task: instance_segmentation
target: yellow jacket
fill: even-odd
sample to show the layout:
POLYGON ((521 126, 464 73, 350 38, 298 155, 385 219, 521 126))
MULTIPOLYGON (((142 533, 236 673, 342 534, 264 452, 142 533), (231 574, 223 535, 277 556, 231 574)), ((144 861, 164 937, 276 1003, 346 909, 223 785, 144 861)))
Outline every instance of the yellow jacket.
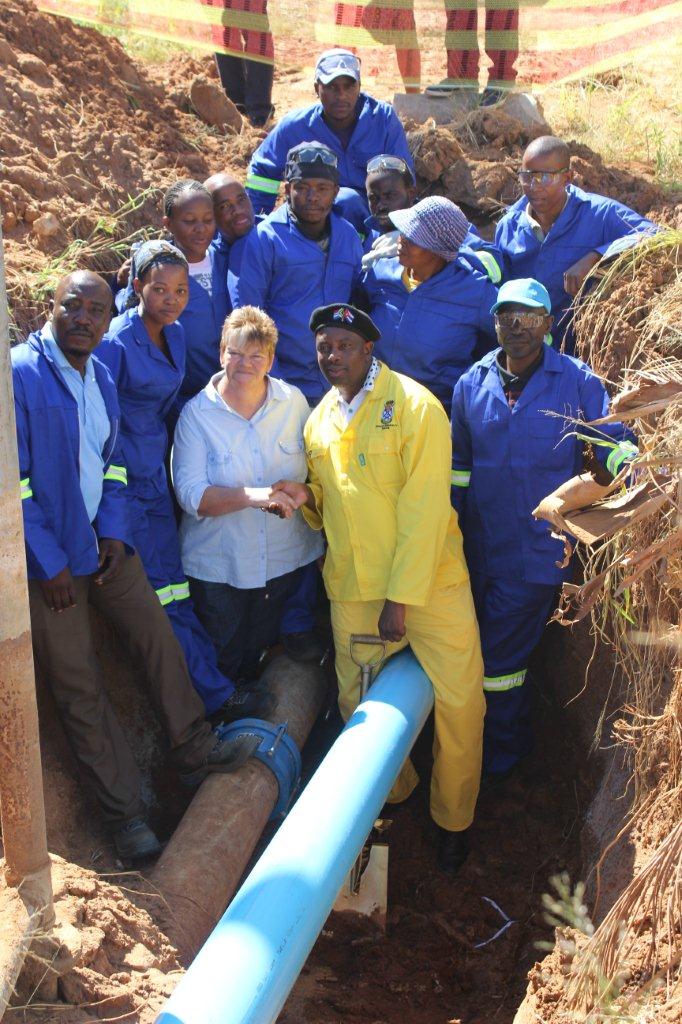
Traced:
POLYGON ((304 507, 304 514, 311 527, 325 530, 329 546, 323 574, 329 599, 336 601, 359 601, 385 599, 414 606, 425 606, 433 588, 457 584, 468 578, 456 514, 450 504, 451 443, 448 420, 440 403, 423 386, 383 365, 373 387, 346 428, 339 413, 335 388, 328 392, 308 419, 304 431, 310 486, 315 497, 316 513, 304 507))

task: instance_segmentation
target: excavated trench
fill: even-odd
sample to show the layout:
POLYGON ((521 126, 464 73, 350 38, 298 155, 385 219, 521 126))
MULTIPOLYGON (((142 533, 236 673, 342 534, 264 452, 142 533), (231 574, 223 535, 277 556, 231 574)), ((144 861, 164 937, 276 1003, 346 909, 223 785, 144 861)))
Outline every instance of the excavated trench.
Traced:
MULTIPOLYGON (((389 831, 389 908, 386 934, 379 934, 366 921, 331 915, 279 1019, 284 1024, 393 1024, 406 1018, 413 1024, 467 1024, 511 1024, 525 993, 528 970, 545 955, 538 944, 552 942, 554 932, 544 919, 541 899, 553 876, 567 871, 572 880, 585 878, 605 842, 614 835, 626 807, 604 798, 603 772, 608 765, 612 796, 619 796, 622 784, 608 755, 587 753, 609 688, 610 667, 606 658, 592 670, 589 690, 566 708, 566 704, 582 690, 584 667, 592 646, 586 631, 574 635, 552 626, 535 658, 534 677, 546 683, 535 691, 536 750, 517 774, 495 788, 484 788, 479 801, 469 860, 454 881, 435 867, 435 838, 427 809, 431 730, 428 722, 415 748, 415 760, 423 781, 408 803, 395 809, 389 831), (601 785, 601 802, 590 804, 601 785)), ((50 697, 41 684, 39 694, 50 851, 106 878, 106 883, 75 867, 58 865, 58 890, 68 919, 87 932, 94 951, 42 996, 36 996, 36 963, 30 963, 16 994, 21 1010, 8 1010, 7 1020, 69 1024, 115 1016, 114 1009, 128 1020, 150 1023, 177 980, 181 961, 167 938, 168 912, 146 876, 122 874, 87 790, 82 787, 50 697)), ((105 623, 97 623, 98 646, 110 697, 131 738, 144 774, 154 825, 166 840, 187 806, 188 797, 164 762, 164 743, 146 699, 143 682, 105 623)), ((333 715, 316 725, 305 749, 305 772, 311 773, 336 733, 333 715)), ((631 864, 623 850, 608 861, 599 916, 609 907, 609 869, 618 861, 611 888, 620 888, 631 864)), ((201 851, 197 851, 197 870, 201 871, 201 851)))

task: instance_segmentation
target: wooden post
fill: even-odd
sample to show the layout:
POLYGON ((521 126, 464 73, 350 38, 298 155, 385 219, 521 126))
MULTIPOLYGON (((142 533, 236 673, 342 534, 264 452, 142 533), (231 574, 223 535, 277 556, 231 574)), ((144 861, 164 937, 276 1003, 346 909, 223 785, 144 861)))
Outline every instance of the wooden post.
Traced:
POLYGON ((34 669, 32 651, 25 554, 10 356, 8 311, 5 281, 2 235, 0 228, 0 524, 0 666, 0 810, 5 858, 4 870, 7 886, 16 887, 27 906, 40 913, 44 927, 51 925, 54 919, 51 873, 47 844, 34 669))

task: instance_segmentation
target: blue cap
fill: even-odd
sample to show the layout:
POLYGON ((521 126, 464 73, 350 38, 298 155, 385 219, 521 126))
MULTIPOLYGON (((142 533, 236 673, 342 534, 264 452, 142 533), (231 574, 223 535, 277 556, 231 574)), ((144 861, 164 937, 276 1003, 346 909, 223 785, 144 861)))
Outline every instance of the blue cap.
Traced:
POLYGON ((499 289, 497 300, 490 310, 492 314, 496 313, 501 305, 509 303, 517 303, 533 308, 544 308, 547 313, 551 313, 551 301, 548 291, 539 281, 529 278, 524 278, 507 281, 499 289))
POLYGON ((326 85, 336 78, 345 75, 360 83, 360 61, 354 54, 347 50, 338 48, 333 48, 322 53, 317 62, 315 72, 315 81, 319 81, 326 85))

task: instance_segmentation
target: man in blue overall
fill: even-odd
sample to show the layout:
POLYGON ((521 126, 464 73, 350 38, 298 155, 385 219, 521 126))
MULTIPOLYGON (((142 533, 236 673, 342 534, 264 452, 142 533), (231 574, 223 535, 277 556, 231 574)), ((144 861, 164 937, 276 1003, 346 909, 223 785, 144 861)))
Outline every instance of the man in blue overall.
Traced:
POLYGON ((384 153, 400 156, 414 173, 414 167, 403 127, 391 104, 377 100, 361 91, 359 59, 347 50, 333 49, 323 53, 318 60, 315 72, 315 89, 319 102, 293 111, 282 118, 257 149, 252 158, 246 184, 255 211, 268 213, 273 209, 285 168, 288 151, 302 142, 316 141, 330 148, 337 155, 340 189, 337 202, 338 211, 362 233, 364 221, 369 214, 365 189, 366 167, 371 157, 384 153))
MULTIPOLYGON (((564 545, 552 536, 545 523, 534 520, 531 513, 545 496, 583 470, 587 445, 576 433, 575 420, 590 421, 608 414, 608 398, 602 381, 581 361, 560 353, 547 343, 553 320, 548 291, 536 280, 524 279, 504 283, 492 308, 500 347, 485 356, 463 375, 455 386, 452 407, 453 470, 452 503, 458 511, 481 635, 487 708, 484 735, 483 772, 490 776, 507 775, 532 748, 527 670, 529 656, 539 641, 552 610, 558 586, 571 577, 572 567, 561 568, 564 545)), ((637 452, 631 435, 620 423, 609 423, 597 429, 580 426, 580 434, 594 435, 593 450, 609 482, 637 452)))
POLYGON ((289 151, 285 173, 286 202, 262 221, 247 238, 242 259, 242 271, 232 298, 235 307, 253 305, 265 310, 275 322, 279 336, 272 374, 300 388, 311 405, 316 404, 328 387, 318 368, 314 344, 307 326, 313 309, 333 301, 348 302, 359 277, 362 252, 359 237, 349 223, 331 210, 338 191, 339 174, 337 157, 329 148, 318 143, 303 143, 289 151))
MULTIPOLYGON (((241 274, 231 296, 234 306, 253 305, 265 310, 275 322, 279 335, 272 375, 300 388, 311 406, 316 404, 329 387, 318 367, 315 347, 308 325, 313 310, 334 301, 348 302, 359 277, 362 253, 359 235, 347 221, 332 211, 338 188, 339 173, 336 154, 320 143, 303 143, 289 151, 285 172, 287 202, 267 217, 248 236, 242 257, 241 274)), ((317 568, 313 563, 303 572, 303 581, 296 596, 287 605, 282 624, 282 638, 289 655, 300 660, 313 660, 323 653, 313 633, 313 613, 317 584, 317 568)))
MULTIPOLYGON (((397 256, 399 232, 392 223, 390 215, 395 212, 412 208, 416 199, 416 183, 413 173, 403 159, 389 154, 382 154, 369 160, 367 167, 366 189, 370 215, 364 222, 363 259, 363 270, 369 270, 378 260, 397 256)), ((488 276, 493 285, 498 285, 502 278, 502 258, 493 244, 483 240, 473 224, 469 222, 467 233, 460 247, 461 256, 466 256, 473 268, 488 276)))
POLYGON ((58 282, 51 320, 11 352, 34 657, 51 689, 71 745, 97 797, 120 857, 132 860, 157 855, 161 846, 146 820, 139 773, 129 745, 104 691, 88 618, 90 604, 106 616, 146 671, 153 701, 170 743, 172 758, 190 785, 231 760, 230 744, 205 721, 203 704, 192 686, 183 654, 165 613, 147 579, 139 557, 133 553, 126 492, 127 472, 121 456, 120 413, 116 391, 108 370, 92 354, 110 323, 111 293, 104 280, 91 272, 76 272, 58 282))
POLYGON ((653 223, 617 201, 585 191, 571 184, 570 152, 565 142, 553 136, 543 136, 530 143, 524 153, 518 177, 524 194, 508 211, 497 224, 495 242, 505 260, 505 280, 530 277, 539 280, 549 291, 554 317, 553 346, 559 349, 565 336, 565 349, 572 355, 575 346, 571 325, 571 304, 587 276, 615 240, 631 234, 651 233, 658 229, 653 223))

